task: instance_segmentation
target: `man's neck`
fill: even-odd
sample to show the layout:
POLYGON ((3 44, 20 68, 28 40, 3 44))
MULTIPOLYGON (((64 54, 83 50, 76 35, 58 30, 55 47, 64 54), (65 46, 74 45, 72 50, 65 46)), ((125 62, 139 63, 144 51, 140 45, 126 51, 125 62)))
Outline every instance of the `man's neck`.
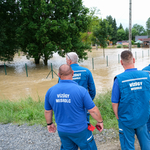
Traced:
POLYGON ((124 70, 135 68, 134 65, 130 65, 126 66, 122 66, 124 67, 124 70))

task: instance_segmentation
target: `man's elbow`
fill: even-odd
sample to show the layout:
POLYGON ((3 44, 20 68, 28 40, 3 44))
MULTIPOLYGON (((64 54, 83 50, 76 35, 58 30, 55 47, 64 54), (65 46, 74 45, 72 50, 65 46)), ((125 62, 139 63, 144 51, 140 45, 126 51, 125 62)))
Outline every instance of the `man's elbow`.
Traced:
POLYGON ((90 114, 91 113, 94 113, 97 109, 97 107, 95 105, 92 109, 88 110, 90 114))

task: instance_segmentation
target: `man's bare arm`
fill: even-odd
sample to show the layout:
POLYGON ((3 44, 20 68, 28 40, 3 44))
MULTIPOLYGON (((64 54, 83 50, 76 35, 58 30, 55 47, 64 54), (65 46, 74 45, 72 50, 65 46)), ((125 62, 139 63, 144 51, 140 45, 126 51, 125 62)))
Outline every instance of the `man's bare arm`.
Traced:
POLYGON ((118 114, 118 105, 120 104, 116 103, 112 103, 112 107, 115 115, 117 119, 119 119, 118 114))
POLYGON ((98 131, 102 132, 103 128, 103 122, 102 117, 98 108, 95 106, 95 107, 89 110, 88 110, 91 115, 97 122, 97 124, 95 125, 99 126, 99 128, 100 130, 98 131))

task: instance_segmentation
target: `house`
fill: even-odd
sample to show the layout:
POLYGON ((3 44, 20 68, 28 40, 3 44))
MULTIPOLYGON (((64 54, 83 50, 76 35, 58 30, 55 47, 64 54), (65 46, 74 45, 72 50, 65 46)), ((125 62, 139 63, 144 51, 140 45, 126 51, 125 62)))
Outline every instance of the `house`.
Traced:
POLYGON ((146 48, 150 48, 150 38, 147 37, 149 36, 135 36, 135 41, 139 41, 137 40, 143 41, 142 47, 146 48))
POLYGON ((135 36, 135 42, 139 40, 140 39, 145 39, 149 37, 147 36, 135 36))
POLYGON ((124 45, 128 45, 130 43, 127 41, 116 41, 118 42, 115 44, 119 45, 117 44, 124 45))
POLYGON ((143 41, 143 47, 146 48, 150 48, 150 38, 146 38, 142 39, 138 39, 142 41, 143 41))

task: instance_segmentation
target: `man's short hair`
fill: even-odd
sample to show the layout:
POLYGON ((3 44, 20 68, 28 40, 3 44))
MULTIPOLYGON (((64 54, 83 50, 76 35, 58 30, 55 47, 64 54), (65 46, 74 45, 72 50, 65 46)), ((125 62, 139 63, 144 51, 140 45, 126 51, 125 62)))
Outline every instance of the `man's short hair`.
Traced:
POLYGON ((130 62, 128 61, 132 60, 133 56, 132 52, 128 50, 126 50, 122 52, 121 54, 121 58, 123 61, 130 62))
POLYGON ((66 54, 67 58, 71 60, 72 62, 77 63, 78 61, 78 55, 74 52, 70 52, 66 54))

